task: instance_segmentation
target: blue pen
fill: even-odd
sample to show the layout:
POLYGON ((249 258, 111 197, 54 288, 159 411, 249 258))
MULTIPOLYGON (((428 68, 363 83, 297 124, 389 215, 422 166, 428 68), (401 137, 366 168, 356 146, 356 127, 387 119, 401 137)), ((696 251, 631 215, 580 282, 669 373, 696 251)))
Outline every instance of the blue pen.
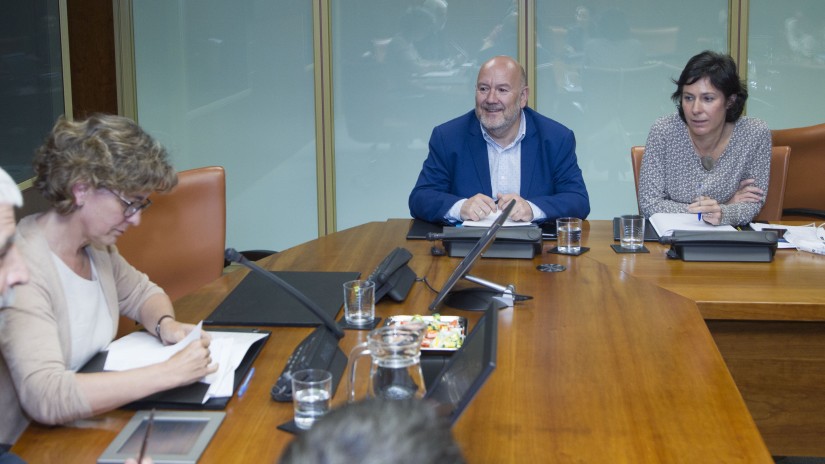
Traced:
MULTIPOLYGON (((703 184, 699 183, 697 187, 697 200, 701 200, 700 199, 702 195, 703 188, 703 184)), ((698 213, 697 214, 697 220, 701 222, 702 220, 702 213, 700 212, 698 213)))
POLYGON ((245 393, 247 389, 251 379, 255 371, 255 367, 252 367, 243 381, 241 385, 238 390, 238 398, 242 397, 245 393))

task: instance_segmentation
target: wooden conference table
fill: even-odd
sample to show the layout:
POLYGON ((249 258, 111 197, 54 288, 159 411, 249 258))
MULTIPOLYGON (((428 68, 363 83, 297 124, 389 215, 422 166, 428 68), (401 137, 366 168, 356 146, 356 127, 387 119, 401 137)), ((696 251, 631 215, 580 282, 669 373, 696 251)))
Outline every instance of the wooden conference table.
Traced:
MULTIPOLYGON (((684 263, 667 260, 659 244, 650 245, 651 254, 617 255, 607 246, 612 240, 609 221, 591 221, 586 227, 582 242, 592 250, 578 258, 544 253, 531 260, 480 259, 471 274, 504 284, 514 283, 517 291, 535 298, 499 312, 498 367, 452 430, 469 462, 714 462, 773 463, 766 446, 752 417, 734 381, 739 372, 757 372, 763 359, 747 358, 750 348, 764 354, 768 347, 754 346, 765 333, 737 326, 736 318, 770 319, 790 306, 801 315, 787 314, 785 319, 815 319, 798 305, 824 318, 825 297, 815 290, 815 281, 793 274, 825 267, 825 258, 782 251, 773 264, 684 263), (559 263, 568 267, 563 273, 543 273, 535 268, 539 263, 559 263), (702 315, 718 318, 707 325, 702 315), (738 336, 748 337, 739 347, 738 336), (732 377, 722 353, 731 365, 732 377)), ((292 417, 292 404, 271 402, 268 392, 293 348, 310 332, 310 328, 272 328, 273 335, 255 362, 256 373, 244 397, 229 401, 227 416, 199 462, 275 462, 292 436, 275 428, 292 417)), ((410 220, 392 220, 359 226, 297 246, 260 262, 273 270, 358 271, 366 275, 397 245, 412 251, 411 269, 439 289, 460 259, 430 256, 430 242, 404 240, 410 220)), ((134 413, 118 410, 63 427, 30 426, 12 450, 30 462, 94 462, 134 413)), ((195 322, 207 316, 248 271, 242 270, 229 274, 175 303, 179 319, 195 322)), ((381 302, 376 309, 379 316, 425 313, 435 294, 417 282, 404 303, 381 302)), ((813 341, 788 343, 773 347, 774 354, 786 351, 798 355, 816 347, 813 341)), ((341 344, 345 352, 366 337, 364 331, 348 331, 341 344)), ((332 402, 335 406, 346 401, 346 382, 341 383, 332 402)), ((467 316, 473 325, 479 314, 443 308, 442 313, 467 316)), ((808 333, 794 325, 789 331, 820 340, 821 328, 808 333)), ((765 366, 771 376, 783 375, 781 360, 765 366)), ((772 332, 778 323, 759 320, 772 332)), ((808 398, 790 398, 800 404, 808 398)), ((767 404, 771 398, 754 398, 767 404)), ((803 434, 799 429, 782 433, 803 434)))
POLYGON ((825 456, 825 256, 789 249, 779 249, 773 263, 688 263, 663 257, 668 246, 648 243, 651 255, 617 254, 603 244, 612 241, 612 228, 609 221, 590 221, 588 239, 593 246, 587 257, 688 298, 696 303, 772 455, 803 456, 825 456))

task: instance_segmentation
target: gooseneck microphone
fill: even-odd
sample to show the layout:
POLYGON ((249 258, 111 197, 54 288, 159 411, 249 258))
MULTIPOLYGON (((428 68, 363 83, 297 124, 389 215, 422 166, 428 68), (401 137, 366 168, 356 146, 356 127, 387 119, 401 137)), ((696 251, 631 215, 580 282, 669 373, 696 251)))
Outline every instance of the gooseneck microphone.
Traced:
POLYGON ((316 303, 290 284, 271 272, 267 271, 245 257, 233 248, 227 248, 225 251, 225 259, 230 262, 238 263, 267 278, 286 291, 312 312, 315 316, 319 318, 326 328, 328 328, 339 339, 344 338, 344 333, 331 317, 328 316, 316 303))

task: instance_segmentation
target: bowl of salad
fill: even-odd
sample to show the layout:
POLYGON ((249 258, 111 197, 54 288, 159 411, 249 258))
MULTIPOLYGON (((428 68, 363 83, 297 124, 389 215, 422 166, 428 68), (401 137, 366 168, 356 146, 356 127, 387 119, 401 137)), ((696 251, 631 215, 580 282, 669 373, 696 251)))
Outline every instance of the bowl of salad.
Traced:
POLYGON ((385 324, 390 326, 395 325, 400 325, 417 324, 425 326, 421 344, 421 348, 422 352, 440 351, 456 351, 462 346, 466 333, 467 319, 459 316, 443 316, 437 313, 432 315, 414 315, 392 316, 387 318, 385 324))

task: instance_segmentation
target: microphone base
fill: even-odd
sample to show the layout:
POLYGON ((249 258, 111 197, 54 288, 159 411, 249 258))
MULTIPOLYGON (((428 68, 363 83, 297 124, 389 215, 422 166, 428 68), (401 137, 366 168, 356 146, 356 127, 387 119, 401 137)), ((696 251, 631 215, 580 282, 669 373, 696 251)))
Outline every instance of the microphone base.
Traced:
POLYGON ((457 309, 472 311, 484 311, 488 308, 490 304, 495 304, 499 310, 501 309, 513 306, 512 299, 512 295, 507 295, 499 291, 483 288, 476 287, 453 291, 448 294, 444 301, 444 305, 457 309), (510 303, 503 301, 504 298, 509 298, 510 303))

